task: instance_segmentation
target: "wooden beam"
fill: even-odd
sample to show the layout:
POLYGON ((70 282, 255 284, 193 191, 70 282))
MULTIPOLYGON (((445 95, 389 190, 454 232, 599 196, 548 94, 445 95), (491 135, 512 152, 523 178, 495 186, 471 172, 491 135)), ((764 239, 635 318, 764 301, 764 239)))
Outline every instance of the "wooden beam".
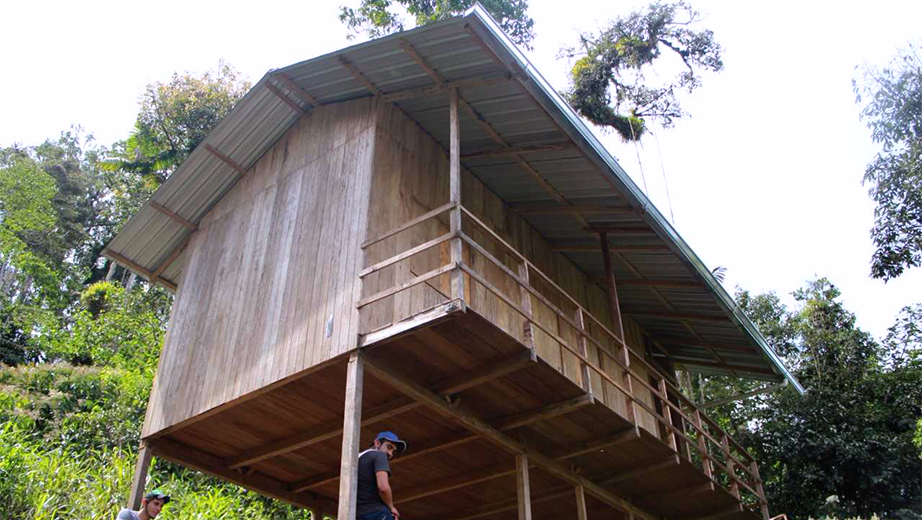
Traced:
POLYGON ((539 145, 512 147, 513 146, 488 149, 465 153, 460 156, 464 159, 491 157, 547 152, 564 151, 572 149, 576 147, 571 143, 566 143, 547 145, 539 145))
POLYGON ((337 503, 323 496, 315 494, 311 497, 305 496, 296 496, 288 490, 281 482, 259 472, 252 472, 248 475, 224 468, 220 458, 162 437, 149 441, 156 456, 172 461, 184 466, 201 471, 255 491, 267 496, 301 507, 324 510, 329 514, 335 514, 337 503))
POLYGON ((351 73, 357 79, 376 96, 380 95, 383 93, 369 80, 351 63, 343 57, 339 55, 338 59, 339 63, 351 73))
POLYGON ((303 115, 307 113, 307 110, 302 107, 281 91, 278 87, 271 83, 271 81, 267 81, 265 85, 270 91, 274 93, 277 97, 288 105, 294 110, 300 114, 303 115))
POLYGON ((677 488, 645 492, 636 496, 637 498, 654 496, 659 498, 663 498, 677 496, 693 496, 698 494, 715 490, 715 485, 713 481, 708 481, 708 482, 690 485, 677 488))
POLYGON ((577 520, 588 520, 588 516, 585 495, 585 491, 583 486, 577 485, 575 488, 575 492, 577 512, 577 520))
POLYGON ((634 235, 649 235, 656 236, 655 231, 650 228, 641 226, 609 226, 597 225, 595 226, 588 226, 584 227, 584 231, 591 233, 627 234, 634 235))
POLYGON ((527 411, 505 419, 495 425, 495 428, 501 431, 506 431, 554 417, 567 414, 571 412, 589 405, 595 401, 594 397, 590 394, 585 394, 574 398, 565 400, 547 405, 536 410, 527 411))
POLYGON ((679 357, 675 358, 676 363, 691 367, 696 366, 722 368, 730 370, 763 374, 777 375, 773 370, 766 368, 735 365, 729 365, 729 364, 687 359, 679 357))
MULTIPOLYGON (((225 460, 224 465, 230 469, 234 469, 254 464, 263 460, 288 453, 315 444, 338 437, 343 434, 343 428, 335 425, 323 425, 323 426, 299 433, 272 443, 249 450, 225 460)), ((417 402, 404 398, 400 398, 371 409, 364 414, 362 425, 366 426, 415 409, 419 406, 417 402)))
POLYGON ((631 310, 625 310, 624 314, 633 316, 648 317, 654 317, 683 320, 695 320, 700 321, 723 322, 730 321, 730 317, 723 315, 692 313, 676 312, 651 311, 631 310))
POLYGON ((433 388, 434 392, 442 396, 455 394, 480 385, 533 365, 538 361, 535 353, 529 350, 495 363, 489 363, 483 366, 472 369, 452 377, 438 384, 433 388))
MULTIPOLYGON (((360 348, 373 345, 380 345, 398 339, 419 329, 433 326, 446 320, 458 314, 463 314, 466 310, 464 302, 459 300, 449 300, 430 309, 379 329, 377 329, 360 336, 359 343, 360 348)), ((430 287, 435 288, 427 282, 430 287)))
POLYGON ((341 459, 341 474, 339 491, 338 518, 351 519, 356 517, 358 480, 358 459, 360 451, 360 442, 362 419, 362 400, 364 376, 364 356, 363 351, 357 350, 350 355, 347 367, 347 376, 345 394, 343 432, 341 459))
POLYGON ((242 175, 246 175, 247 170, 231 159, 226 155, 220 151, 210 144, 204 144, 205 149, 210 152, 223 162, 229 166, 233 168, 242 175))
POLYGON ((426 73, 436 81, 440 86, 445 84, 445 79, 421 57, 416 50, 405 38, 401 38, 400 41, 402 47, 406 53, 424 69, 426 73))
POLYGON ((142 440, 140 446, 134 475, 132 480, 129 498, 127 505, 128 509, 139 510, 144 493, 149 469, 153 453, 146 441, 142 440))
POLYGON ((547 455, 558 460, 562 460, 604 450, 606 448, 612 447, 641 439, 639 426, 635 425, 625 430, 602 438, 571 445, 551 452, 547 455))
POLYGON ((152 272, 152 277, 160 280, 162 274, 183 252, 187 246, 192 235, 191 234, 186 236, 182 243, 172 251, 170 255, 152 272))
POLYGON ((672 454, 662 459, 658 460, 621 472, 616 475, 604 479, 601 484, 605 486, 629 480, 638 476, 648 474, 659 470, 681 464, 681 458, 676 454, 672 454))
MULTIPOLYGON (((518 520, 531 520, 532 517, 528 458, 524 455, 518 454, 515 456, 516 464, 516 488, 517 500, 518 520)), ((584 517, 579 520, 587 520, 584 517)))
MULTIPOLYGON (((672 251, 664 244, 633 244, 629 245, 609 244, 609 250, 615 252, 667 252, 672 251)), ((567 253, 586 252, 601 252, 601 247, 594 245, 569 245, 560 244, 550 247, 553 252, 567 253)))
MULTIPOLYGON (((449 114, 450 124, 449 133, 450 137, 449 168, 449 202, 455 205, 450 214, 450 230, 455 236, 450 245, 450 255, 452 263, 457 266, 463 262, 462 254, 463 247, 460 235, 462 229, 461 198, 462 189, 461 184, 460 145, 460 130, 458 109, 459 97, 457 89, 450 89, 449 114)), ((451 298, 464 300, 465 294, 463 273, 457 268, 450 275, 451 298)))
POLYGON ((148 202, 152 208, 162 213, 187 229, 194 232, 198 230, 198 226, 192 223, 160 204, 152 200, 148 202))
POLYGON ((159 277, 154 277, 152 272, 140 265, 122 255, 108 249, 104 249, 102 255, 107 257, 116 262, 131 269, 145 277, 152 283, 158 283, 175 292, 178 286, 170 281, 159 277))
POLYGON ((678 336, 657 335, 651 337, 652 340, 665 346, 694 347, 705 348, 710 347, 719 350, 748 353, 755 353, 759 352, 758 348, 750 345, 721 343, 719 342, 702 342, 696 339, 690 340, 686 338, 678 336))
POLYGON ((281 73, 277 73, 273 76, 293 93, 304 101, 315 107, 321 106, 322 104, 318 99, 308 93, 290 78, 286 75, 281 73))
POLYGON ((421 97, 425 97, 443 95, 451 89, 471 88, 495 85, 511 81, 513 77, 511 74, 502 74, 500 75, 484 78, 470 79, 448 82, 440 85, 425 87, 420 87, 387 93, 379 96, 379 99, 384 102, 394 102, 421 97))
MULTIPOLYGON (((511 210, 521 215, 555 215, 575 213, 586 215, 634 214, 638 211, 626 206, 576 205, 568 206, 541 204, 523 204, 510 206, 511 210)), ((598 247, 592 250, 599 251, 598 247)))
POLYGON ((651 286, 673 288, 705 288, 705 283, 698 281, 677 280, 661 279, 626 279, 622 278, 618 280, 620 286, 651 286))
POLYGON ((587 491, 609 505, 623 511, 629 511, 647 520, 653 520, 652 516, 638 509, 624 499, 572 471, 561 464, 515 440, 483 421, 460 406, 453 406, 432 392, 400 375, 380 360, 369 357, 366 362, 366 368, 377 378, 449 419, 461 422, 466 428, 505 449, 513 453, 525 455, 537 466, 542 468, 553 477, 561 479, 573 485, 583 485, 587 491))
POLYGON ((629 348, 625 342, 621 311, 618 296, 616 281, 612 267, 609 244, 606 232, 599 232, 600 250, 602 254, 605 274, 608 286, 611 321, 621 343, 620 349, 622 358, 622 383, 631 395, 625 395, 625 407, 628 418, 632 423, 637 423, 636 414, 632 397, 634 395, 631 374, 629 370, 631 362, 629 348))

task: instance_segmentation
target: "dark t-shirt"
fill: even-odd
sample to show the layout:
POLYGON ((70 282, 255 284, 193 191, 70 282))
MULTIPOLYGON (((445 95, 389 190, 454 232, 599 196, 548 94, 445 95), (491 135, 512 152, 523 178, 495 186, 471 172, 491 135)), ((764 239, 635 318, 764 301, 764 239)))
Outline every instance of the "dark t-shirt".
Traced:
POLYGON ((383 509, 387 509, 387 506, 380 497, 378 490, 376 472, 385 471, 390 475, 390 470, 387 455, 383 452, 375 450, 364 452, 359 458, 358 467, 357 516, 383 509))

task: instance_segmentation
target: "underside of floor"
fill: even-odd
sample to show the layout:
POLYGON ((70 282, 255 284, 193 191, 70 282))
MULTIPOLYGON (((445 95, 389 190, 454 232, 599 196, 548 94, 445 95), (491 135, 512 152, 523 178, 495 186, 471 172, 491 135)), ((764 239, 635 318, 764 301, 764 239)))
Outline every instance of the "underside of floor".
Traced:
MULTIPOLYGON (((470 426, 463 418, 473 418, 491 426, 498 433, 599 486, 637 508, 648 517, 758 519, 760 515, 740 507, 740 501, 712 481, 685 457, 679 455, 653 434, 632 424, 495 326, 468 309, 362 348, 368 364, 387 368, 404 380, 441 397, 447 406, 440 407, 411 398, 373 370, 365 370, 363 385, 361 448, 369 447, 378 431, 392 430, 410 443, 408 451, 392 460, 391 482, 398 511, 408 520, 512 520, 517 518, 515 454, 470 426)), ((338 492, 348 355, 330 361, 296 377, 146 439, 156 455, 193 467, 274 497, 335 517, 338 492)), ((575 486, 533 462, 529 469, 533 519, 577 519, 575 486)), ((628 516, 587 490, 586 502, 589 519, 617 520, 628 516)))

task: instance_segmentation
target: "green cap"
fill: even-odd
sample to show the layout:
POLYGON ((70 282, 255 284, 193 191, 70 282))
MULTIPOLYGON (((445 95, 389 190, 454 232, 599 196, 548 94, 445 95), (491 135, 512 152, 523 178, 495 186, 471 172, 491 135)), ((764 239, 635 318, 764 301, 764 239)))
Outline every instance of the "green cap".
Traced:
POLYGON ((168 503, 170 500, 170 496, 166 494, 160 489, 154 489, 143 496, 145 500, 159 499, 163 500, 164 504, 168 503))

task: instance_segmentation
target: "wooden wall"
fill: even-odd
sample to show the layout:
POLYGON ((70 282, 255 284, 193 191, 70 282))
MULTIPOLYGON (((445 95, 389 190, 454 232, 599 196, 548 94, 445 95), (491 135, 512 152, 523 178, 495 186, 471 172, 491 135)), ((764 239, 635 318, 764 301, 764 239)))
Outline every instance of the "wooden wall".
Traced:
MULTIPOLYGON (((355 308, 358 300, 449 263, 448 243, 368 276, 362 284, 359 270, 448 232, 447 214, 362 250, 361 243, 448 202, 448 161, 443 150, 398 109, 370 98, 315 109, 290 129, 208 213, 190 242, 142 434, 146 437, 277 382, 356 347, 358 334, 397 322, 448 300, 448 275, 363 308, 361 314, 355 308)), ((607 295, 562 255, 553 253, 548 243, 523 219, 508 210, 500 199, 467 171, 462 172, 463 204, 608 326, 611 322, 607 295)), ((500 299, 467 277, 464 298, 470 307, 522 341, 525 321, 500 299)), ((535 331, 534 344, 540 356, 580 384, 579 360, 541 331, 535 331)), ((465 246, 464 261, 516 302, 522 298, 516 283, 478 253, 465 246)), ((532 297, 533 313, 543 325, 575 347, 577 334, 548 307, 532 297)), ((466 219, 462 229, 515 272, 518 268, 513 257, 466 219)), ((591 389, 615 410, 625 414, 624 395, 594 375, 591 389)), ((534 275, 533 286, 566 313, 576 312, 571 303, 534 275)), ((588 356, 620 382, 620 371, 590 343, 588 356)), ((633 349, 643 352, 640 328, 625 319, 625 337, 633 349)), ((641 425, 656 434, 655 422, 646 412, 637 411, 641 425)), ((595 327, 591 333, 613 353, 613 343, 595 327)), ((653 398, 643 389, 634 392, 650 404, 653 398)))
MULTIPOLYGON (((445 152, 400 111, 389 104, 382 104, 378 108, 371 200, 368 216, 368 238, 373 238, 448 202, 448 162, 445 152)), ((522 218, 508 210, 503 201, 467 171, 462 172, 462 204, 545 273, 612 330, 607 293, 587 281, 585 274, 563 256, 552 252, 549 243, 522 218)), ((362 309, 361 331, 368 332, 414 315, 448 299, 449 285, 447 274, 429 284, 423 284, 362 309)), ((448 245, 445 244, 366 277, 362 294, 367 297, 449 263, 448 245)), ((484 287, 465 276, 465 299, 468 306, 520 340, 524 340, 524 319, 484 287)), ((366 249, 365 265, 370 266, 448 232, 447 214, 440 220, 431 220, 366 249)), ((539 355, 578 383, 581 379, 578 358, 563 349, 549 336, 536 328, 534 342, 539 355)), ((464 247, 464 261, 514 301, 521 301, 519 286, 480 253, 464 247)), ((547 306, 532 297, 533 314, 550 330, 576 347, 577 336, 572 328, 547 306)), ((462 229, 514 272, 518 269, 516 258, 466 218, 462 229)), ((624 395, 598 377, 591 376, 593 391, 618 412, 626 414, 624 395)), ((534 274, 532 285, 560 309, 575 316, 575 306, 534 274)), ((636 352, 644 352, 640 327, 625 317, 625 339, 636 352)), ((620 371, 590 344, 589 357, 620 382, 620 371)), ((653 417, 638 408, 637 415, 642 426, 655 434, 657 430, 653 417)), ((615 352, 613 342, 596 327, 592 331, 595 338, 615 352)), ((652 396, 643 388, 634 393, 652 406, 652 396)))
POLYGON ((361 288, 357 276, 362 260, 359 245, 363 239, 375 135, 375 101, 366 99, 315 109, 292 127, 208 213, 188 245, 187 257, 148 410, 143 433, 145 437, 294 374, 356 347, 358 315, 355 306, 361 288))

